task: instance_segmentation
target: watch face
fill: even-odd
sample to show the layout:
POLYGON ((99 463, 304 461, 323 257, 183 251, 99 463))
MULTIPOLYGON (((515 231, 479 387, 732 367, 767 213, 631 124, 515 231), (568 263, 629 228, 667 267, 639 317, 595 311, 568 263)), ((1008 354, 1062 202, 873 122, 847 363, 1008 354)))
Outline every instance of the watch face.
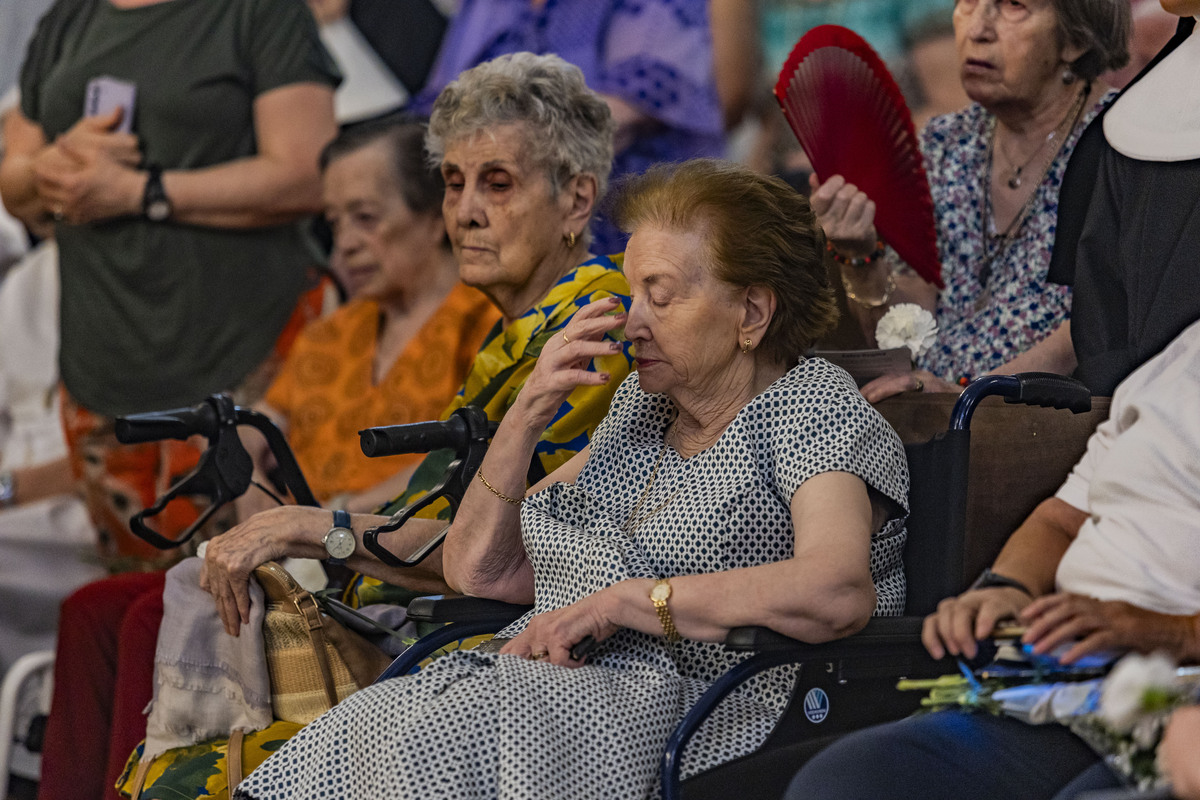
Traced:
POLYGON ((171 215, 171 208, 170 204, 166 199, 152 201, 146 206, 146 215, 149 220, 157 222, 164 221, 171 215))
POLYGON ((665 601, 670 597, 671 591, 670 585, 666 583, 661 583, 655 585, 650 594, 650 598, 655 601, 665 601))
POLYGON ((324 539, 325 548, 331 557, 338 559, 345 559, 354 553, 356 546, 356 541, 352 532, 344 528, 336 527, 329 530, 324 539))

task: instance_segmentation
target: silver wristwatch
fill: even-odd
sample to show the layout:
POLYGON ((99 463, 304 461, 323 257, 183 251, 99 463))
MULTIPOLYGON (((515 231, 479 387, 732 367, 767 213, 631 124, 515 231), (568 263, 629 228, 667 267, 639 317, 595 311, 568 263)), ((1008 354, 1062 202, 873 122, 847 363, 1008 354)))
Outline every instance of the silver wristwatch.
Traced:
POLYGON ((339 509, 332 512, 333 520, 333 525, 325 535, 323 539, 324 546, 329 556, 328 563, 332 565, 342 565, 356 551, 356 540, 351 525, 351 517, 348 511, 339 509))

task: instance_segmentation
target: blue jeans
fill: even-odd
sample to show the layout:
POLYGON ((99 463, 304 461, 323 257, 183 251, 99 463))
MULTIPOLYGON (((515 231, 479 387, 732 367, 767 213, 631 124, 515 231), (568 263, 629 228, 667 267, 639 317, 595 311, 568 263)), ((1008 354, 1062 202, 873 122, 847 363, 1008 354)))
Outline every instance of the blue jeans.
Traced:
POLYGON ((1065 728, 1056 725, 1030 726, 1015 720, 987 715, 948 711, 918 716, 856 732, 841 739, 807 763, 791 783, 785 800, 962 800, 1061 800, 1070 800, 1078 791, 1120 785, 1093 751, 1065 728))

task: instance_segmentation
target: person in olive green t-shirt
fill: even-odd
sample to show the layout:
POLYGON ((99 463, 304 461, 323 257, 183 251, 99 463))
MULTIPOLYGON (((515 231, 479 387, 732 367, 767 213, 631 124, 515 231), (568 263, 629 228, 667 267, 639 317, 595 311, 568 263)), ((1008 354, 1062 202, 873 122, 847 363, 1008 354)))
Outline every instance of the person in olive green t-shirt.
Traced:
POLYGON ((39 25, 22 70, 21 108, 0 177, 5 204, 22 219, 57 214, 62 266, 62 376, 70 396, 92 411, 113 415, 191 404, 216 391, 235 387, 266 357, 300 294, 305 268, 314 261, 295 220, 320 209, 317 153, 335 132, 330 99, 338 72, 319 42, 309 10, 293 0, 59 0, 39 25), (130 135, 112 132, 115 114, 82 120, 89 84, 97 78, 112 78, 135 85, 130 135), (171 206, 166 219, 156 220, 142 207, 157 191, 149 182, 151 166, 162 169, 161 185, 171 206))

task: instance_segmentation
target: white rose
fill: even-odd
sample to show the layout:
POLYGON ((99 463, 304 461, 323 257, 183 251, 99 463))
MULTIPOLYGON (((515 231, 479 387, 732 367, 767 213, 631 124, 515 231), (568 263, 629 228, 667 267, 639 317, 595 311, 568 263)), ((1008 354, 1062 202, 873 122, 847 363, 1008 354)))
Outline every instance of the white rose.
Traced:
POLYGON ((1176 685, 1176 664, 1168 657, 1159 652, 1148 656, 1130 654, 1121 659, 1105 681, 1100 700, 1099 715, 1116 731, 1123 734, 1131 733, 1143 712, 1143 697, 1147 690, 1157 688, 1170 689, 1176 685))
POLYGON ((894 305, 879 321, 875 330, 877 344, 882 349, 889 349, 907 347, 915 360, 929 350, 934 344, 937 332, 937 326, 932 314, 917 304, 908 303, 894 305))

